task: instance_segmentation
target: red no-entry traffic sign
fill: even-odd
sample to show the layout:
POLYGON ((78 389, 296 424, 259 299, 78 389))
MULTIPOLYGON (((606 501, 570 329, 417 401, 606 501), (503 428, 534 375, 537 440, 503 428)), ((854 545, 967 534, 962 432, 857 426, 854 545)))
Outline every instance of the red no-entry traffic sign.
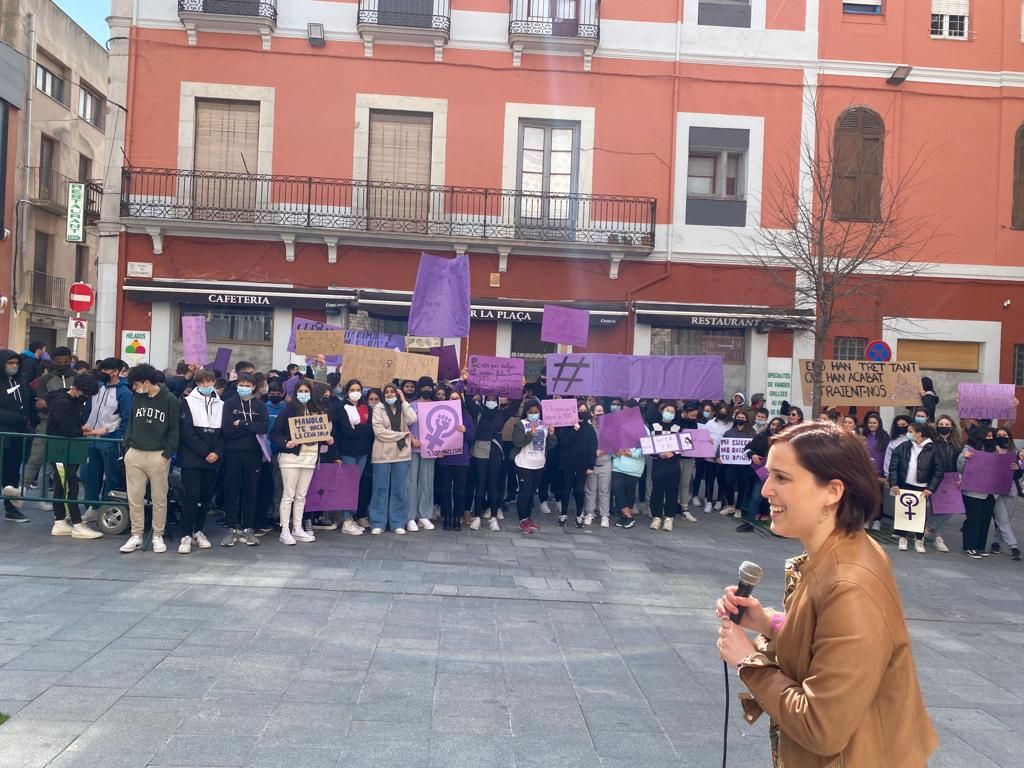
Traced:
POLYGON ((95 294, 94 290, 90 285, 80 282, 76 282, 71 285, 68 299, 70 309, 75 312, 86 312, 91 309, 95 301, 95 294))

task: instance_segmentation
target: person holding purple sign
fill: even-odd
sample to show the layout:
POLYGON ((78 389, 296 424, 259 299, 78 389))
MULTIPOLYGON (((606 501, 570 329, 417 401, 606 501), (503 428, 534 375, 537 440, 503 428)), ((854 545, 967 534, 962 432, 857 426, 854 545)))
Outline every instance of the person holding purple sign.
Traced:
MULTIPOLYGON (((937 437, 934 442, 940 463, 944 474, 957 472, 957 460, 962 449, 961 433, 951 416, 943 415, 936 420, 936 429, 937 437)), ((940 532, 942 528, 949 519, 949 515, 940 515, 934 514, 927 519, 926 540, 929 535, 934 538, 934 546, 937 552, 947 553, 949 549, 940 532)))
POLYGON ((585 402, 578 402, 578 421, 574 426, 555 429, 559 444, 559 464, 562 475, 560 494, 560 507, 559 525, 565 527, 567 519, 570 498, 575 502, 575 523, 577 528, 584 528, 585 500, 585 487, 588 479, 593 473, 597 457, 598 436, 590 420, 590 412, 585 402))
POLYGON ((557 442, 554 427, 546 427, 540 422, 541 414, 541 406, 539 400, 532 398, 524 402, 524 418, 516 423, 513 428, 512 441, 516 451, 514 460, 519 480, 519 492, 517 498, 518 516, 522 533, 529 535, 539 530, 539 525, 531 517, 533 497, 539 486, 543 477, 548 458, 547 454, 557 442))
POLYGON ((475 438, 472 445, 472 465, 476 491, 473 522, 469 525, 471 530, 479 530, 482 519, 488 519, 490 531, 499 531, 503 496, 506 451, 501 434, 503 426, 508 419, 514 418, 520 402, 506 400, 503 406, 500 398, 494 395, 485 395, 480 403, 472 398, 463 400, 475 426, 475 438))
MULTIPOLYGON (((1014 460, 1017 464, 1014 473, 1014 481, 1009 494, 996 495, 993 511, 993 518, 995 525, 995 536, 999 541, 994 540, 990 548, 991 554, 1000 554, 1002 544, 1010 548, 1012 559, 1016 561, 1021 561, 1021 552, 1018 541, 1013 531, 1011 523, 1013 513, 1019 493, 1019 481, 1022 473, 1019 465, 1020 453, 1014 460)), ((1012 456, 1017 453, 1012 433, 1008 427, 1000 426, 995 431, 996 453, 1002 455, 1012 456)))
MULTIPOLYGON (((915 421, 908 425, 907 440, 895 449, 890 462, 889 473, 890 493, 895 498, 899 497, 901 488, 921 492, 927 503, 927 516, 931 516, 931 502, 926 500, 938 489, 943 477, 943 468, 940 455, 933 442, 936 437, 935 429, 929 423, 922 424, 915 421)), ((926 552, 923 532, 915 534, 915 551, 922 554, 926 552)), ((908 551, 908 538, 904 535, 898 538, 898 551, 908 551)))
MULTIPOLYGON (((464 403, 461 384, 457 384, 450 393, 449 400, 457 404, 462 412, 462 424, 455 427, 456 431, 462 434, 462 450, 459 454, 441 456, 436 462, 435 484, 442 512, 443 530, 461 530, 460 516, 465 508, 465 494, 470 458, 470 450, 475 438, 475 423, 464 403)), ((422 430, 420 440, 426 440, 426 430, 422 430)))
MULTIPOLYGON (((971 559, 980 559, 989 555, 986 549, 989 530, 994 511, 995 499, 994 495, 972 491, 962 490, 966 516, 962 530, 963 536, 963 550, 971 559)), ((967 462, 971 460, 975 453, 986 452, 995 453, 995 432, 992 428, 974 424, 970 431, 967 443, 957 460, 957 470, 962 476, 967 462)))
POLYGON ((389 524, 396 535, 405 535, 408 518, 406 493, 407 477, 411 459, 412 443, 410 425, 417 422, 418 416, 394 385, 388 384, 383 389, 383 402, 374 409, 371 419, 375 438, 371 456, 373 467, 373 491, 370 505, 371 535, 381 535, 389 524))

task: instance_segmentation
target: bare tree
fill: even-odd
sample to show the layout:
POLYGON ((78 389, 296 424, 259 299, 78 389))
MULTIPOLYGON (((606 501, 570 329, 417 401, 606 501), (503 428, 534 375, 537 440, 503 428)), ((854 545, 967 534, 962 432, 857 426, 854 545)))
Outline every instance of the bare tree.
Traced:
POLYGON ((869 110, 863 111, 878 120, 878 134, 845 132, 816 118, 819 136, 816 147, 805 141, 800 146, 801 172, 795 179, 791 171, 776 171, 773 175, 773 194, 763 201, 762 215, 773 222, 773 228, 762 227, 752 243, 741 251, 746 261, 761 267, 767 277, 795 293, 797 306, 814 310, 814 318, 808 330, 814 339, 813 370, 813 411, 816 416, 822 406, 822 373, 827 341, 836 323, 863 322, 865 305, 878 305, 895 284, 921 274, 927 267, 917 260, 934 238, 930 219, 907 215, 907 202, 914 189, 920 185, 921 150, 902 173, 883 175, 883 129, 880 118, 869 110))

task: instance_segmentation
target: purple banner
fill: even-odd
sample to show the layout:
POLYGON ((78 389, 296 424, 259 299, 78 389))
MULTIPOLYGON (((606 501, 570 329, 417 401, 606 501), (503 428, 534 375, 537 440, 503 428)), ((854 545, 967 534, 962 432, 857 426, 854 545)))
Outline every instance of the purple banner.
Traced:
POLYGON ((432 355, 439 358, 439 362, 438 379, 452 381, 460 378, 460 372, 456 347, 451 345, 432 348, 428 351, 432 355))
POLYGON ((207 359, 206 317, 202 315, 181 315, 182 326, 183 356, 186 363, 203 365, 207 359))
POLYGON ((542 417, 545 424, 549 426, 560 427, 575 426, 578 422, 578 405, 575 398, 541 400, 542 417))
POLYGON ((1011 490, 1014 472, 1018 465, 1016 455, 1012 453, 1001 454, 972 450, 970 457, 965 460, 960 489, 965 492, 1000 495, 1008 495, 1011 490))
POLYGON ((419 427, 419 438, 421 442, 420 453, 423 458, 439 458, 445 456, 462 454, 464 438, 458 427, 463 425, 461 403, 454 401, 419 401, 417 411, 419 427))
POLYGON ((230 373, 228 369, 233 352, 231 348, 219 347, 216 354, 214 361, 206 366, 215 371, 219 371, 222 377, 226 377, 230 373))
POLYGON ((709 431, 702 429, 695 430, 683 430, 683 432, 691 435, 692 449, 684 449, 682 453, 684 457, 699 458, 711 458, 715 456, 716 450, 714 441, 709 431))
POLYGON ((599 449, 611 455, 619 450, 637 448, 641 438, 647 437, 648 433, 639 408, 627 408, 621 411, 606 413, 598 418, 599 449))
POLYGON ((380 332, 373 332, 354 329, 347 329, 345 333, 345 344, 376 348, 397 349, 404 352, 406 348, 405 336, 380 332))
POLYGON ((634 356, 607 354, 567 354, 558 353, 545 355, 548 394, 583 396, 589 395, 615 397, 653 397, 671 399, 722 399, 724 380, 722 358, 712 356, 634 356))
POLYGON ((490 395, 518 399, 522 395, 525 360, 521 358, 510 358, 470 355, 468 366, 467 394, 490 395))
POLYGON ((464 255, 448 258, 422 253, 413 294, 409 317, 409 335, 448 338, 461 338, 469 335, 470 319, 470 273, 468 256, 464 255))
POLYGON ((944 515, 965 514, 965 508, 960 487, 960 478, 957 472, 948 472, 943 475, 943 479, 935 493, 930 497, 933 514, 944 515))
POLYGON ((544 304, 543 309, 541 340, 553 343, 571 345, 575 347, 586 347, 588 342, 589 326, 589 311, 559 306, 544 304))
POLYGON ((350 464, 319 463, 314 471, 306 496, 305 510, 312 512, 354 510, 358 507, 359 488, 362 471, 360 465, 350 464))
POLYGON ((957 390, 957 405, 958 415, 964 419, 987 419, 1012 420, 1016 418, 1015 391, 1014 385, 994 384, 960 383, 957 390))

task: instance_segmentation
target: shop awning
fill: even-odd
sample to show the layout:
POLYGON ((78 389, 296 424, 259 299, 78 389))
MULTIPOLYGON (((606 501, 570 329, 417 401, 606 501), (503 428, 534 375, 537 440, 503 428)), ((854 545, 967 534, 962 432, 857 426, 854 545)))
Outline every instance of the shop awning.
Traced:
POLYGON ((652 325, 705 328, 745 328, 752 327, 764 330, 775 328, 786 329, 801 329, 809 327, 814 319, 814 312, 810 309, 782 308, 753 305, 730 305, 688 304, 665 302, 634 302, 633 306, 638 322, 652 325))
POLYGON ((297 287, 287 284, 252 283, 231 281, 194 281, 178 278, 172 279, 156 278, 152 279, 126 279, 122 288, 131 299, 146 301, 167 301, 229 307, 273 308, 282 306, 311 309, 323 309, 327 302, 352 302, 356 295, 348 289, 313 289, 297 287))

